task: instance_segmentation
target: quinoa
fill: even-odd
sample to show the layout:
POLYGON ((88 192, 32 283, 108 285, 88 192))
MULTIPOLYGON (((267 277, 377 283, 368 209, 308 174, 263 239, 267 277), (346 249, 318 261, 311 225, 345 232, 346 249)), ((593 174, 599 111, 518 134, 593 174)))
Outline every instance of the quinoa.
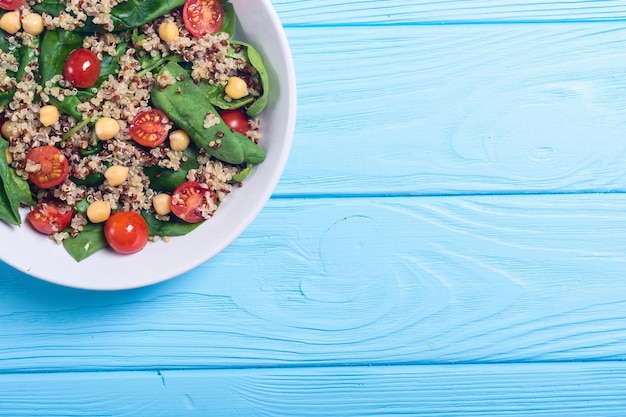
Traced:
POLYGON ((205 118, 203 127, 207 129, 216 125, 220 123, 220 119, 211 112, 208 112, 205 118))
MULTIPOLYGON (((62 113, 57 122, 51 125, 41 124, 39 113, 44 106, 81 97, 80 91, 61 75, 55 76, 42 86, 37 81, 39 67, 35 64, 25 68, 26 76, 17 82, 13 76, 18 70, 19 62, 13 54, 0 51, 0 93, 14 89, 15 93, 11 102, 1 110, 0 116, 10 123, 5 124, 9 145, 10 165, 21 178, 27 179, 30 173, 41 168, 25 157, 31 149, 47 145, 58 147, 70 164, 68 180, 50 189, 38 189, 36 197, 39 201, 57 199, 72 207, 82 202, 104 201, 113 209, 152 212, 157 220, 167 221, 172 216, 155 214, 152 199, 159 193, 151 187, 150 177, 143 171, 152 166, 179 172, 190 156, 181 151, 173 151, 167 143, 151 149, 140 147, 130 139, 130 124, 138 114, 151 108, 150 93, 155 85, 163 89, 177 81, 168 71, 159 76, 151 70, 142 69, 140 59, 179 55, 190 67, 190 76, 196 83, 203 81, 216 85, 225 86, 230 76, 236 73, 246 79, 249 94, 254 97, 261 95, 259 75, 245 58, 227 56, 230 44, 228 33, 220 33, 199 38, 192 36, 185 27, 180 9, 173 11, 138 29, 136 39, 110 32, 114 29, 110 14, 111 9, 126 0, 67 0, 63 11, 57 16, 41 14, 47 30, 62 29, 70 31, 82 27, 89 20, 101 25, 105 31, 83 37, 82 47, 91 50, 100 60, 118 56, 118 48, 125 47, 119 59, 119 68, 99 85, 92 97, 79 101, 75 108, 82 118, 62 113), (111 118, 119 122, 120 130, 111 140, 101 141, 95 140, 91 124, 103 117, 111 118), (88 185, 87 180, 90 176, 101 175, 113 164, 128 168, 128 177, 121 185, 111 185, 107 179, 95 185, 88 185), (158 27, 164 22, 176 24, 180 36, 167 44, 159 38, 158 27)), ((201 150, 196 157, 197 167, 187 171, 186 180, 197 182, 207 191, 201 217, 210 219, 221 203, 233 190, 234 178, 244 167, 225 163, 210 156, 201 150)), ((69 231, 56 231, 50 237, 58 243, 80 232, 89 221, 83 212, 75 211, 69 231)), ((8 38, 11 45, 33 45, 33 37, 23 31, 8 38)), ((255 144, 261 139, 258 120, 250 120, 247 136, 255 144)), ((208 129, 221 122, 219 118, 209 111, 203 126, 208 129)), ((30 13, 31 6, 43 0, 30 0, 21 10, 22 14, 30 13)), ((221 142, 217 139, 208 145, 219 149, 221 142)), ((168 237, 151 239, 169 241, 168 237)))

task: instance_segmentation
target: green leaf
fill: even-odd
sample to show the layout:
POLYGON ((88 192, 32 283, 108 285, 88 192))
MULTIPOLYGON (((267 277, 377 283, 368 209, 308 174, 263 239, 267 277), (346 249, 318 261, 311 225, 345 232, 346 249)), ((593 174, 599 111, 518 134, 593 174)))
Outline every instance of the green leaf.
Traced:
POLYGON ((156 166, 149 167, 145 167, 143 172, 150 178, 150 188, 157 192, 172 192, 180 185, 186 181, 187 171, 175 171, 170 169, 166 169, 156 166))
POLYGON ((231 180, 231 183, 235 183, 234 184, 243 182, 244 179, 247 178, 251 171, 253 166, 252 164, 247 164, 247 165, 233 176, 231 180))
POLYGON ((26 75, 26 68, 32 64, 37 62, 39 53, 40 39, 39 37, 33 37, 31 45, 25 45, 20 48, 20 65, 15 77, 18 82, 23 79, 26 75))
POLYGON ((11 203, 5 190, 4 181, 0 180, 0 219, 1 219, 9 224, 17 226, 21 225, 21 218, 18 216, 16 217, 12 210, 11 203))
POLYGON ((187 181, 187 174, 190 169, 197 169, 199 166, 197 159, 198 154, 196 149, 190 146, 182 153, 186 156, 186 160, 181 162, 181 169, 177 171, 171 169, 167 169, 156 166, 145 167, 143 172, 150 178, 150 188, 158 192, 173 192, 178 186, 187 181))
POLYGON ((195 223, 187 223, 172 215, 170 221, 162 221, 155 218, 153 214, 143 210, 142 214, 148 225, 150 236, 159 236, 163 237, 168 236, 183 236, 195 230, 203 222, 195 223))
MULTIPOLYGON (((112 8, 110 13, 114 27, 116 31, 137 28, 171 11, 171 10, 184 4, 185 0, 127 0, 112 8)), ((45 12, 53 16, 59 16, 60 13, 65 10, 65 2, 60 2, 57 0, 43 0, 43 2, 32 6, 37 12, 41 13, 45 12)), ((76 29, 75 32, 94 32, 103 30, 101 25, 94 24, 92 18, 88 18, 84 26, 76 29)))
POLYGON ((33 9, 40 14, 44 12, 56 17, 59 16, 62 11, 65 11, 66 5, 65 7, 65 2, 61 2, 57 0, 43 0, 41 3, 32 5, 33 9))
POLYGON ((165 113, 171 120, 188 134, 196 146, 203 149, 216 158, 231 164, 240 164, 246 162, 257 164, 263 161, 266 157, 265 153, 260 147, 243 135, 233 131, 219 118, 219 114, 207 99, 207 93, 208 83, 202 81, 197 85, 183 68, 176 63, 170 62, 162 69, 160 74, 167 70, 177 81, 173 84, 169 85, 165 88, 155 86, 152 91, 151 96, 154 105, 165 113), (204 127, 205 118, 209 112, 219 119, 219 123, 208 128, 204 127), (219 142, 219 147, 211 145, 219 142))
MULTIPOLYGON (((18 83, 26 74, 26 68, 38 59, 39 37, 33 37, 32 42, 28 45, 24 45, 20 42, 10 43, 6 36, 0 36, 0 49, 7 53, 12 55, 18 60, 19 64, 17 72, 7 71, 6 73, 9 77, 14 78, 18 83)), ((14 87, 9 90, 0 92, 0 106, 6 106, 12 101, 16 91, 16 87, 14 87)))
POLYGON ((159 56, 149 59, 139 59, 141 64, 142 70, 136 74, 138 77, 142 77, 147 73, 156 69, 168 62, 182 62, 183 58, 178 55, 169 55, 164 57, 159 56))
POLYGON ((15 173, 14 169, 10 167, 6 158, 6 151, 9 145, 6 140, 0 138, 0 180, 1 184, 0 193, 0 218, 14 225, 20 225, 21 223, 19 208, 22 203, 29 205, 35 204, 34 203, 28 182, 24 180, 15 173))
POLYGON ((3 51, 8 53, 11 52, 11 44, 9 41, 7 36, 0 36, 0 49, 3 51))
POLYGON ((76 178, 72 177, 71 179, 76 185, 81 186, 96 187, 104 183, 105 179, 104 174, 97 172, 93 172, 89 174, 84 178, 76 178))
POLYGON ((86 214, 88 208, 90 204, 88 200, 85 198, 84 198, 78 202, 74 207, 74 209, 78 212, 82 214, 86 214))
MULTIPOLYGON (((42 77, 41 84, 43 85, 57 75, 62 74, 64 65, 71 52, 82 47, 83 39, 83 35, 75 32, 68 32, 61 29, 53 31, 45 31, 41 44, 41 50, 46 52, 40 54, 39 61, 40 69, 40 73, 42 77)), ((89 100, 95 96, 91 88, 89 89, 79 89, 76 95, 68 95, 61 101, 54 97, 50 97, 50 101, 63 112, 73 117, 78 120, 82 120, 83 116, 78 109, 78 105, 89 100)), ((100 85, 112 75, 115 75, 119 69, 119 59, 126 51, 128 46, 127 42, 122 42, 116 46, 116 56, 112 56, 105 54, 101 64, 101 69, 99 77, 95 85, 96 87, 100 85)))
POLYGON ((233 38, 232 37, 235 31, 237 21, 236 20, 236 14, 233 5, 229 1, 225 0, 220 0, 224 13, 223 21, 221 31, 229 34, 229 38, 233 38))
POLYGON ((79 262, 87 258, 102 249, 108 246, 108 244, 104 235, 104 227, 103 223, 93 224, 94 223, 89 223, 84 226, 83 230, 78 233, 76 237, 69 237, 63 241, 63 245, 66 250, 75 260, 79 262))
POLYGON ((264 110, 268 103, 269 93, 270 90, 269 75, 265 66, 262 58, 258 51, 251 45, 241 41, 231 41, 231 48, 228 55, 232 57, 244 57, 258 73, 261 81, 262 93, 246 111, 249 117, 254 117, 258 115, 264 110), (241 48, 236 48, 237 44, 241 48))
POLYGON ((110 75, 116 75, 120 68, 119 60, 122 55, 127 51, 128 47, 128 42, 120 42, 116 47, 116 55, 112 56, 107 53, 104 53, 103 59, 100 61, 101 69, 99 77, 95 85, 97 87, 101 85, 105 81, 109 78, 110 75))
POLYGON ((255 100, 255 97, 249 95, 240 99, 232 100, 225 100, 225 91, 224 87, 218 84, 207 84, 207 88, 205 88, 205 94, 209 102, 214 106, 220 109, 238 109, 247 105, 251 103, 255 100))
POLYGON ((42 84, 51 79, 56 75, 62 74, 63 67, 70 53, 74 50, 82 47, 83 37, 81 34, 60 29, 47 31, 43 35, 41 43, 41 50, 45 52, 40 54, 39 63, 39 72, 42 78, 42 84))

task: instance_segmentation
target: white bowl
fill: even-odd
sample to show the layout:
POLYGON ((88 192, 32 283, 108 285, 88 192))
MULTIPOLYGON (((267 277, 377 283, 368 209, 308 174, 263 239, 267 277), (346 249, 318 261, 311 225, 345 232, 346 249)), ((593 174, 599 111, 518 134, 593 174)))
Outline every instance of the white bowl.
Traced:
POLYGON ((32 276, 61 285, 84 289, 109 290, 136 288, 164 281, 184 273, 205 262, 220 252, 237 238, 248 226, 260 212, 276 187, 287 160, 295 127, 296 109, 296 89, 295 74, 291 53, 284 31, 270 0, 231 0, 238 16, 238 25, 235 38, 252 44, 259 50, 270 73, 271 94, 269 104, 260 117, 263 136, 261 145, 267 152, 267 159, 255 168, 245 182, 245 186, 235 190, 227 197, 214 216, 188 235, 172 238, 170 242, 149 243, 141 252, 130 255, 118 255, 107 248, 78 263, 61 246, 57 246, 47 237, 35 232, 25 223, 19 229, 0 222, 0 260, 32 276))

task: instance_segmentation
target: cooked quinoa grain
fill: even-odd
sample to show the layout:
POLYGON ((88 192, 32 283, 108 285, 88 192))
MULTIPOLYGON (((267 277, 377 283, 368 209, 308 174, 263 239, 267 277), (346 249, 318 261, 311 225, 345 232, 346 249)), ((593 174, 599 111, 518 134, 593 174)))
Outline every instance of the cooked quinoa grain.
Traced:
MULTIPOLYGON (((184 173, 183 180, 197 182, 206 191, 201 217, 209 220, 239 180, 233 179, 246 168, 246 164, 229 164, 211 156, 222 144, 224 132, 219 130, 204 148, 198 147, 186 132, 166 120, 172 132, 168 139, 153 147, 137 141, 136 115, 154 108, 151 98, 152 89, 166 89, 184 80, 184 76, 174 77, 168 70, 158 71, 168 62, 179 62, 188 72, 187 81, 217 87, 223 94, 217 98, 227 104, 245 97, 251 102, 263 93, 259 72, 240 53, 240 45, 232 46, 229 34, 223 32, 195 37, 185 27, 182 10, 178 8, 132 30, 117 31, 110 10, 127 0, 70 0, 62 2, 58 13, 41 12, 38 6, 43 0, 29 0, 18 10, 4 15, 0 27, 7 32, 8 49, 0 49, 0 94, 12 94, 1 108, 2 135, 8 142, 7 161, 21 179, 28 180, 43 168, 26 157, 31 149, 48 145, 58 148, 69 164, 67 180, 51 188, 33 188, 37 202, 55 198, 75 211, 69 227, 51 234, 51 239, 59 243, 80 233, 88 224, 104 222, 114 211, 133 211, 151 215, 158 221, 171 221, 171 206, 180 202, 180 197, 169 188, 156 184, 162 173, 184 173), (83 90, 75 88, 61 73, 43 80, 39 57, 42 31, 75 31, 92 24, 101 25, 102 31, 84 34, 78 46, 92 51, 107 70, 94 87, 83 90), (21 69, 17 52, 21 48, 32 48, 33 61, 21 69), (72 111, 65 110, 67 102, 72 104, 72 111)), ((256 145, 261 139, 258 119, 250 119, 246 137, 256 145)), ((209 111, 201 115, 204 129, 211 129, 223 122, 216 113, 209 111)), ((170 241, 168 236, 152 236, 151 240, 170 241)))

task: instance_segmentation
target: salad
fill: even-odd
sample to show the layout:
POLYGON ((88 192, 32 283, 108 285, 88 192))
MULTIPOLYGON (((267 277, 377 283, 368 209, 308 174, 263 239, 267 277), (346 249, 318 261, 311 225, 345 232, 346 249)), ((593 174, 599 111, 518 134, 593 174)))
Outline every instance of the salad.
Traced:
POLYGON ((234 187, 239 187, 255 165, 262 163, 267 155, 258 144, 261 139, 258 116, 268 104, 268 76, 261 57, 252 45, 233 39, 236 17, 233 5, 227 0, 0 0, 0 220, 21 227, 20 207, 29 206, 26 224, 62 245, 77 262, 108 246, 121 254, 136 253, 151 241, 189 234, 202 222, 209 220, 234 187))

